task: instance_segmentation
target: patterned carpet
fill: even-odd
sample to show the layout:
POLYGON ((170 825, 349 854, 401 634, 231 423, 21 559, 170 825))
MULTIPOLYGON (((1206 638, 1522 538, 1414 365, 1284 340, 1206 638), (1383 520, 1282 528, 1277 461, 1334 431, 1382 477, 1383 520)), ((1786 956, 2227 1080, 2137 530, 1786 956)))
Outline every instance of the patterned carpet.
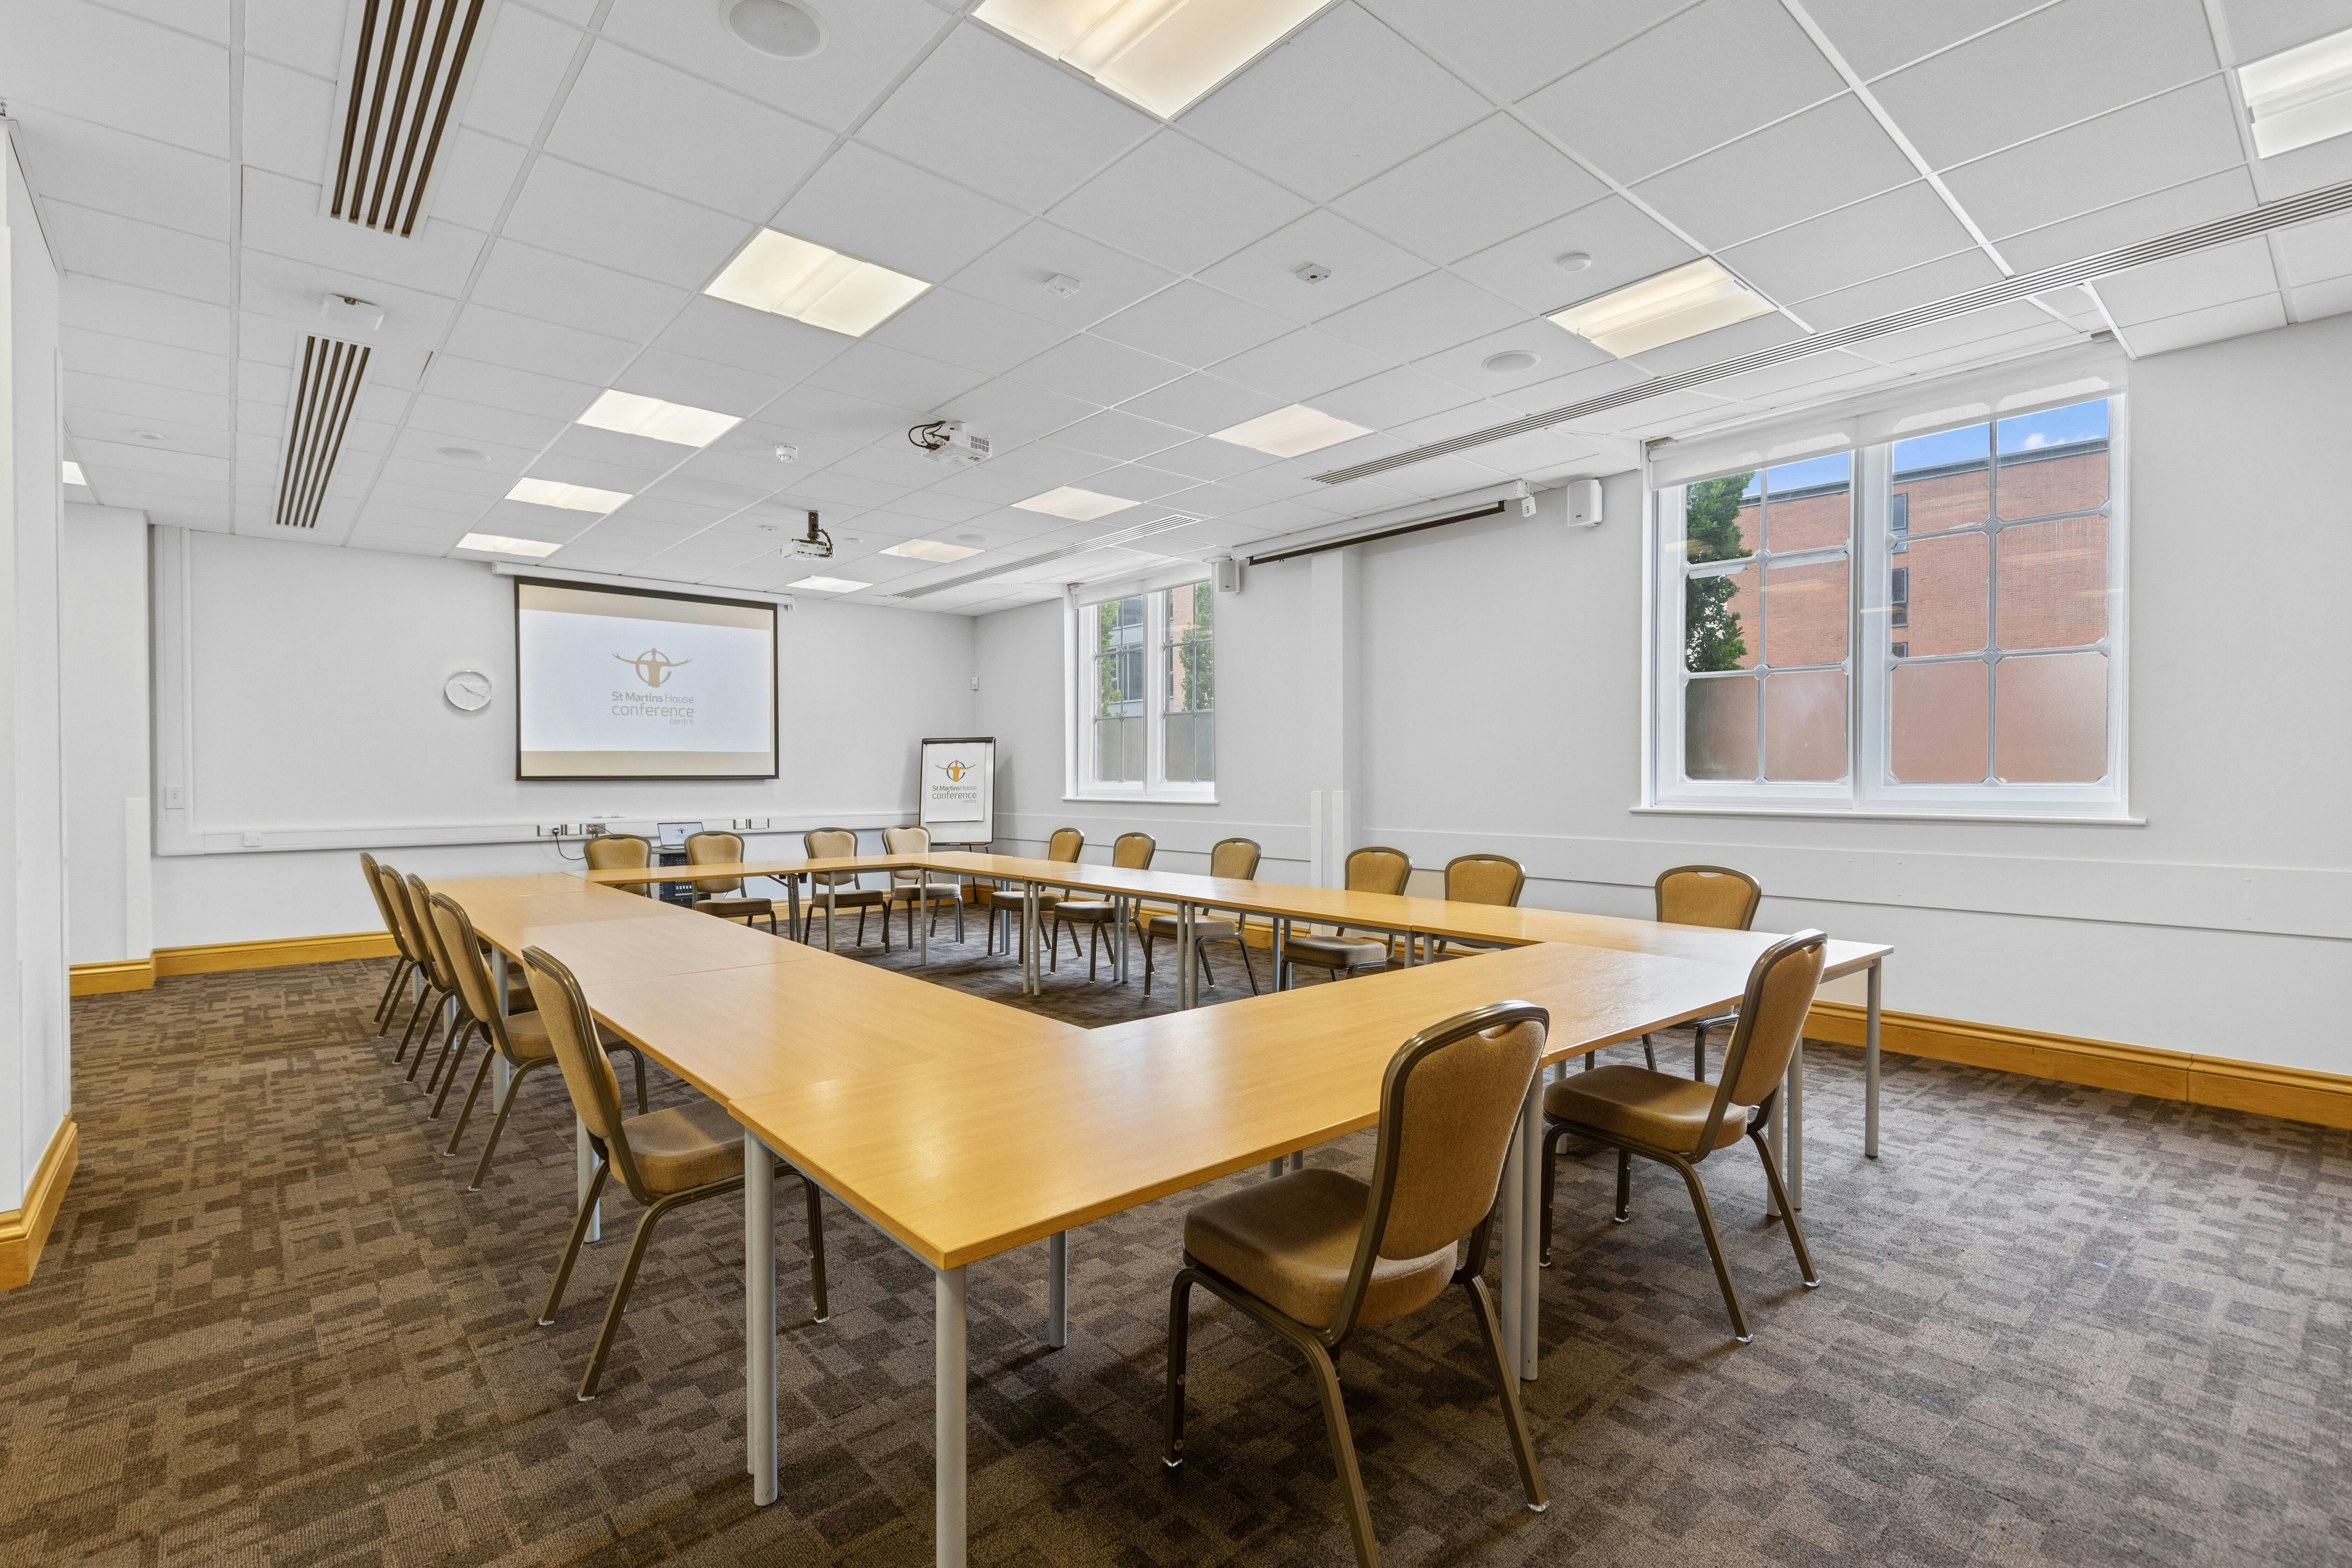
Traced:
MULTIPOLYGON (((783 1499, 757 1511, 741 1471, 740 1209, 717 1201, 671 1221, 649 1260, 597 1402, 572 1401, 635 1213, 626 1196, 608 1201, 608 1240, 583 1259, 559 1327, 532 1326, 569 1213, 572 1148, 558 1077, 535 1077, 484 1192, 463 1192, 479 1132, 455 1162, 367 1019, 386 969, 375 962, 184 977, 74 1004, 81 1166, 34 1284, 0 1298, 0 1563, 923 1563, 930 1557, 929 1275, 838 1206, 827 1208, 834 1318, 808 1323, 796 1192, 780 1192, 783 1499)), ((1610 1226, 1607 1161, 1564 1167, 1555 1266, 1543 1279, 1544 1375, 1526 1396, 1553 1499, 1548 1516, 1525 1512, 1468 1313, 1453 1301, 1354 1341, 1339 1360, 1383 1550, 1390 1563, 2322 1563, 2352 1560, 2343 1472, 2352 1280, 2342 1248, 2352 1176, 2342 1133, 1894 1057, 1886 1064, 1885 1161, 1861 1160, 1859 1058, 1815 1047, 1806 1224, 1826 1285, 1804 1292, 1744 1149, 1706 1166, 1757 1337, 1735 1347, 1679 1184, 1664 1170, 1637 1169, 1633 1224, 1610 1226)), ((1226 1309, 1196 1296, 1188 1467, 1173 1476, 1157 1459, 1166 1292, 1188 1197, 1099 1223, 1074 1239, 1071 1345, 1045 1351, 1043 1245, 974 1267, 971 1291, 972 1562, 992 1564, 1344 1564, 1351 1559, 1311 1386, 1291 1356, 1226 1309)), ((1085 981, 1066 950, 1041 1006, 1085 1023, 1133 1015, 1136 992, 1085 981)), ((1014 968, 980 960, 942 942, 929 977, 1013 1001, 1014 968)), ((1311 1157, 1361 1171, 1369 1133, 1311 1157)), ((1226 947, 1213 1000, 1241 985, 1226 947)))

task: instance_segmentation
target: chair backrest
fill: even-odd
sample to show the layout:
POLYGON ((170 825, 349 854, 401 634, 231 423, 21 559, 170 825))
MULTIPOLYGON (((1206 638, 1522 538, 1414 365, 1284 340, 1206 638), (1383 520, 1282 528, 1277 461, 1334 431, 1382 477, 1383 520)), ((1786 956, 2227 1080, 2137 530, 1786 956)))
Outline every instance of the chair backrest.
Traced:
POLYGON ((503 1019, 499 1016, 495 986, 481 956, 478 936, 464 909, 446 894, 428 894, 427 912, 440 946, 453 970, 461 1001, 468 1015, 489 1030, 495 1050, 511 1058, 503 1019))
MULTIPOLYGON (((851 830, 828 828, 810 831, 803 834, 805 854, 811 859, 854 858, 858 852, 856 834, 851 830)), ((857 887, 859 873, 846 870, 813 873, 813 882, 816 887, 857 887)))
POLYGON ((1402 894, 1412 869, 1409 859, 1402 852, 1387 847, 1367 846, 1350 852, 1345 863, 1345 890, 1387 894, 1402 894))
POLYGON ((1050 835, 1045 857, 1048 861, 1065 862, 1076 862, 1083 849, 1086 838, 1081 831, 1073 827, 1057 829, 1050 835))
MULTIPOLYGON (((646 869, 653 864, 654 845, 650 840, 633 834, 603 834, 588 840, 583 852, 586 863, 591 871, 646 869)), ((648 883, 614 884, 622 891, 651 897, 655 884, 648 883)))
POLYGON ((532 975, 531 984, 539 1015, 548 1033, 575 1112, 609 1162, 640 1202, 653 1201, 636 1170, 623 1127, 625 1117, 620 1087, 577 978, 566 966, 540 947, 526 947, 521 957, 532 975))
POLYGON ((394 868, 382 862, 375 862, 375 878, 380 904, 385 910, 397 944, 404 955, 425 970, 428 982, 433 978, 428 965, 429 956, 425 947, 421 934, 407 911, 405 887, 401 876, 394 868))
MULTIPOLYGON (((740 863, 743 857, 743 840, 736 833, 722 831, 701 831, 688 836, 684 847, 689 864, 715 864, 740 863)), ((697 880, 693 884, 697 892, 705 895, 742 892, 743 883, 740 876, 697 880)))
POLYGON ((1655 879, 1655 918, 1658 922, 1743 930, 1750 928, 1762 897, 1761 884, 1746 873, 1731 868, 1704 865, 1688 865, 1670 869, 1655 879))
POLYGON ((403 958, 414 962, 417 956, 411 949, 407 937, 388 901, 382 880, 382 869, 372 854, 362 851, 360 857, 364 878, 379 910, 379 915, 403 958))
MULTIPOLYGON (((925 854, 930 850, 930 836, 927 828, 916 825, 887 828, 882 831, 883 849, 888 854, 925 854)), ((891 870, 890 880, 895 886, 919 887, 930 872, 925 866, 891 870)))
POLYGON ((1693 1158, 1701 1157, 1711 1148, 1721 1120, 1730 1108, 1759 1106, 1780 1087, 1800 1042, 1824 964, 1827 936, 1816 928, 1782 938, 1760 954, 1750 972, 1731 1040, 1726 1050, 1715 1104, 1693 1158))
POLYGON ((1111 864, 1116 869, 1149 869, 1156 852, 1156 841, 1152 836, 1139 831, 1122 834, 1114 841, 1111 864))
POLYGON ((1261 847, 1255 841, 1235 837, 1221 841, 1211 850, 1209 873, 1212 877, 1244 881, 1254 880, 1261 855, 1261 847))
POLYGON ((1418 1259, 1471 1236, 1473 1243, 1465 1269, 1479 1270, 1508 1148, 1545 1043, 1549 1011, 1530 1002, 1499 1002, 1458 1015, 1415 1035, 1394 1052, 1384 1075, 1370 1201, 1340 1305, 1324 1336, 1334 1344, 1352 1328, 1377 1259, 1418 1259))
POLYGON ((404 910, 413 936, 420 950, 420 962, 435 988, 454 992, 457 983, 426 913, 428 892, 421 877, 394 873, 387 890, 404 910))
POLYGON ((1526 879, 1521 864, 1509 857, 1490 853, 1472 853, 1453 858, 1444 868, 1444 897, 1447 901, 1512 907, 1517 904, 1526 879))

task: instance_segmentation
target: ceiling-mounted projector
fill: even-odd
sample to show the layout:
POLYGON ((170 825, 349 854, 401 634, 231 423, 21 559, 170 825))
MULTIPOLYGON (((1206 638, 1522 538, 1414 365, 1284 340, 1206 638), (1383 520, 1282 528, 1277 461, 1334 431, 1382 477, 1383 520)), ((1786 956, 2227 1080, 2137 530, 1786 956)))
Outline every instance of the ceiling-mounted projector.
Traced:
POLYGON ((956 465, 969 465, 985 461, 992 455, 989 438, 973 433, 961 421, 938 421, 910 428, 908 434, 910 443, 927 453, 936 461, 956 465))
POLYGON ((788 552, 793 556, 827 560, 835 554, 831 537, 820 528, 818 511, 811 510, 806 513, 806 536, 791 541, 788 552))

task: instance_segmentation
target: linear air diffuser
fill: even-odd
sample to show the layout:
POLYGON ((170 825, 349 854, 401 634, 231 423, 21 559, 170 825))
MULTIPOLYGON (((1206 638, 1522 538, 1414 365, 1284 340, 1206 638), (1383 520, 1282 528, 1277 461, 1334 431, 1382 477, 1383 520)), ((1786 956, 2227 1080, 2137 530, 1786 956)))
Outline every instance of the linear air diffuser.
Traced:
POLYGON ((306 340, 285 439, 285 451, 275 524, 283 528, 312 528, 339 452, 371 350, 362 346, 311 335, 306 340))
POLYGON ((341 139, 330 203, 331 215, 387 234, 406 236, 413 232, 486 4, 484 0, 362 0, 357 45, 344 91, 341 139))

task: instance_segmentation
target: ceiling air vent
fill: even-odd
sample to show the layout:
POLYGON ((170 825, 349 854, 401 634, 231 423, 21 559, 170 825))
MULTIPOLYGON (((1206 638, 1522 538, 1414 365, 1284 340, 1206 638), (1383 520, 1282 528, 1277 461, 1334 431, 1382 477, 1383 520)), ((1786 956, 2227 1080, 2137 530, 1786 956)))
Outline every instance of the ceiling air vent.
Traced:
POLYGON ((1202 521, 1198 516, 1171 514, 1146 523, 1023 559, 891 594, 890 598, 908 600, 1029 569, 1057 559, 1105 548, 1115 547, 1202 521))
POLYGON ((329 200, 331 215, 391 235, 408 236, 413 231, 487 0, 362 0, 357 47, 346 88, 335 178, 329 200))
POLYGON ((285 442, 285 456, 275 523, 281 528, 313 528, 372 350, 362 346, 311 335, 306 341, 285 442))

